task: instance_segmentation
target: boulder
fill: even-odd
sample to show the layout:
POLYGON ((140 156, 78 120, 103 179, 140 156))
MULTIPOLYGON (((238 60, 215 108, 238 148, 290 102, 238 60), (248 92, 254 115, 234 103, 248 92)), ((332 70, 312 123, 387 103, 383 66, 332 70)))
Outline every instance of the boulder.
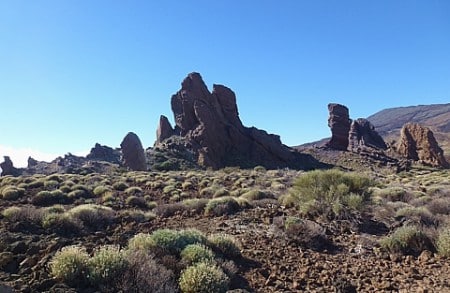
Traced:
POLYGON ((4 156, 4 162, 0 163, 0 167, 2 171, 1 176, 11 175, 14 176, 18 176, 21 174, 20 170, 14 167, 13 164, 13 163, 9 156, 4 156))
POLYGON ((157 130, 156 135, 157 136, 156 143, 160 143, 164 140, 170 137, 175 134, 174 130, 171 125, 167 117, 161 114, 157 130))
MULTIPOLYGON (((171 97, 171 105, 174 115, 175 127, 172 133, 169 128, 164 118, 160 122, 160 138, 164 137, 163 133, 168 134, 174 134, 182 140, 177 139, 167 140, 163 143, 157 144, 159 148, 170 148, 169 143, 177 142, 186 148, 190 149, 195 156, 195 160, 201 167, 210 167, 216 169, 228 166, 250 167, 258 165, 262 165, 269 168, 296 167, 300 168, 303 163, 304 157, 281 143, 279 136, 271 134, 253 127, 244 127, 239 117, 235 93, 227 87, 222 85, 213 85, 212 93, 208 89, 199 73, 191 73, 183 80, 180 90, 171 97)), ((172 148, 181 147, 177 145, 172 148)))
POLYGON ((331 129, 332 135, 331 139, 326 143, 326 147, 333 149, 342 150, 347 150, 349 142, 348 140, 351 121, 349 117, 349 111, 347 107, 343 105, 334 103, 329 103, 328 108, 329 112, 328 125, 331 129))
POLYGON ((134 132, 129 132, 122 141, 120 145, 121 146, 123 163, 128 169, 135 171, 143 171, 147 170, 147 167, 145 153, 140 140, 138 136, 134 132))
POLYGON ((443 151, 439 146, 432 131, 428 128, 415 123, 408 123, 403 126, 401 133, 400 140, 397 146, 397 151, 403 156, 408 159, 421 162, 422 163, 436 167, 441 167, 448 168, 449 165, 444 156, 443 151))
POLYGON ((101 145, 97 142, 94 147, 90 150, 90 153, 85 157, 89 160, 102 161, 118 164, 120 163, 120 152, 112 148, 107 146, 101 145))
POLYGON ((377 149, 386 150, 387 146, 383 139, 377 132, 372 124, 368 120, 363 118, 359 118, 359 119, 352 121, 349 132, 348 137, 348 151, 356 151, 362 147, 367 147, 377 149))

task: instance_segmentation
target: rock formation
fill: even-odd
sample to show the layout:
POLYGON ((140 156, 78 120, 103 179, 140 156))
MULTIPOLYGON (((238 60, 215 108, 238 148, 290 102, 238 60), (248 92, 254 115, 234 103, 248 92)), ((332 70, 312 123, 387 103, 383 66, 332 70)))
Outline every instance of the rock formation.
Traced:
POLYGON ((444 156, 443 151, 439 146, 431 130, 416 123, 407 123, 402 127, 400 140, 397 146, 397 151, 403 156, 408 159, 419 161, 425 164, 437 167, 450 167, 444 156))
POLYGON ((175 134, 174 130, 171 125, 167 117, 161 114, 157 130, 156 137, 157 135, 156 143, 159 143, 166 139, 175 134))
POLYGON ((147 170, 147 167, 145 153, 140 140, 138 136, 134 132, 129 132, 122 141, 120 145, 121 146, 123 163, 128 169, 135 171, 143 171, 147 170))
MULTIPOLYGON (((222 85, 213 85, 213 92, 208 90, 199 73, 191 73, 183 80, 180 90, 172 96, 171 103, 176 125, 172 133, 167 120, 162 117, 158 133, 158 141, 161 142, 164 137, 173 133, 183 141, 183 147, 189 148, 196 156, 195 160, 200 166, 211 167, 215 169, 227 166, 233 166, 250 167, 258 165, 262 165, 268 168, 295 167, 301 168, 301 164, 311 164, 311 162, 305 163, 306 157, 294 151, 281 143, 279 136, 270 134, 262 130, 243 126, 239 116, 235 94, 232 90, 222 85)), ((180 140, 173 139, 164 141, 159 147, 172 142, 180 140)))
POLYGON ((14 176, 19 176, 21 172, 20 171, 20 170, 14 167, 13 164, 13 163, 9 156, 4 156, 4 162, 0 163, 1 171, 2 169, 1 176, 11 175, 14 176))
POLYGON ((376 132, 375 128, 368 120, 363 118, 359 118, 359 119, 352 121, 349 132, 348 137, 348 151, 356 151, 362 147, 368 147, 377 149, 386 150, 387 146, 382 137, 376 132))
POLYGON ((351 121, 349 117, 349 111, 346 106, 334 103, 329 103, 328 108, 329 112, 328 125, 331 128, 332 136, 329 142, 326 143, 326 147, 339 150, 347 150, 349 142, 348 140, 351 121))
POLYGON ((120 152, 110 147, 101 145, 97 142, 94 147, 90 150, 90 153, 85 157, 89 160, 93 160, 109 162, 117 164, 120 164, 120 152))

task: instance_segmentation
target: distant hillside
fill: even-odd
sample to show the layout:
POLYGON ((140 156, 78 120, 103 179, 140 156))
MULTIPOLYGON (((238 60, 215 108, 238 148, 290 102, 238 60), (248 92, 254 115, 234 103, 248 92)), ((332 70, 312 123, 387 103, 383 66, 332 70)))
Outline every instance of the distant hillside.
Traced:
POLYGON ((393 108, 383 110, 372 115, 367 118, 376 128, 386 141, 397 140, 401 129, 404 124, 410 122, 414 122, 429 127, 434 133, 439 144, 444 150, 446 157, 450 159, 450 103, 446 104, 424 105, 393 108))

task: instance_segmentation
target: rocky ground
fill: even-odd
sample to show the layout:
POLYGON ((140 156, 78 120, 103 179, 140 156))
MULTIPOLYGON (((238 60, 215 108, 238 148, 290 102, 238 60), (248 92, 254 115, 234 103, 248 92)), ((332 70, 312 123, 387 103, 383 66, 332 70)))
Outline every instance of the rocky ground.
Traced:
MULTIPOLYGON (((321 222, 317 220, 318 224, 325 229, 330 245, 318 250, 298 244, 281 229, 279 222, 289 216, 298 215, 296 209, 283 207, 276 198, 251 201, 249 206, 229 215, 208 215, 180 210, 165 214, 148 207, 144 211, 153 211, 155 215, 141 221, 119 211, 129 209, 125 202, 127 195, 123 192, 116 192, 117 200, 109 204, 117 214, 113 221, 100 229, 88 229, 75 233, 49 228, 21 220, 11 221, 3 216, 0 221, 0 280, 2 284, 0 290, 6 292, 10 289, 14 292, 94 292, 95 288, 72 289, 51 276, 48 268, 49 262, 56 252, 66 245, 79 244, 91 251, 96 247, 106 244, 126 245, 129 239, 140 232, 151 232, 161 228, 179 229, 184 228, 195 228, 207 234, 220 232, 233 236, 240 245, 243 257, 235 260, 238 270, 237 276, 232 281, 232 289, 245 289, 250 292, 450 292, 450 261, 427 250, 415 256, 391 253, 380 249, 379 240, 389 234, 399 222, 394 219, 379 222, 370 210, 357 225, 348 221, 321 222)), ((277 178, 288 188, 298 172, 265 174, 243 171, 234 171, 230 173, 205 173, 199 177, 222 178, 221 184, 231 190, 232 178, 235 172, 250 182, 261 177, 265 180, 277 178)), ((170 202, 161 190, 150 186, 147 182, 135 180, 137 186, 141 186, 145 194, 152 194, 152 200, 160 207, 170 202)), ((26 190, 28 195, 14 201, 0 199, 2 209, 13 206, 33 206, 29 200, 44 187, 26 190)), ((425 171, 417 175, 421 184, 433 180, 441 187, 449 183, 439 179, 449 175, 440 171, 440 177, 430 176, 435 171, 425 171)), ((392 184, 400 182, 409 188, 415 186, 415 181, 406 176, 390 175, 378 180, 392 184)), ((86 201, 105 205, 104 198, 94 197, 86 201)), ((185 182, 188 177, 186 173, 180 173, 178 179, 185 182)), ((80 200, 65 204, 66 208, 76 206, 80 200)), ((111 185, 118 178, 110 178, 111 185)), ((173 179, 175 174, 168 175, 173 179)), ((255 185, 263 183, 256 181, 255 185)), ((426 189, 431 190, 430 184, 426 189)), ((284 193, 279 189, 278 194, 284 193)))

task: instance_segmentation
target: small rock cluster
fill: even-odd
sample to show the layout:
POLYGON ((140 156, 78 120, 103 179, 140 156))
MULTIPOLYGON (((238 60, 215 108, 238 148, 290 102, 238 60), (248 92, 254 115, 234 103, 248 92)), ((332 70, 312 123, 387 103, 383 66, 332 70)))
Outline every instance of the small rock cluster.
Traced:
POLYGON ((331 129, 332 135, 331 139, 327 142, 326 146, 333 149, 342 150, 347 150, 356 152, 361 148, 366 147, 385 150, 387 146, 382 137, 376 132, 375 128, 367 119, 361 118, 352 121, 349 116, 349 111, 346 106, 334 103, 328 104, 329 115, 328 124, 331 129))

